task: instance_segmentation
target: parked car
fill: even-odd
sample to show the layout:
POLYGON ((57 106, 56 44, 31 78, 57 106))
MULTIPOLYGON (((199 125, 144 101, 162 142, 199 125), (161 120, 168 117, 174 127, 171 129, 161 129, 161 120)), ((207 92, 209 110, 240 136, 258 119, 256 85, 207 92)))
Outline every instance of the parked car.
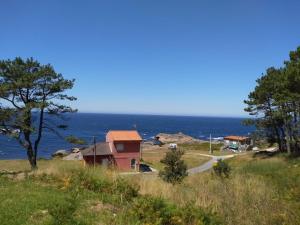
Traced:
POLYGON ((152 171, 150 167, 151 166, 149 166, 145 164, 140 164, 139 169, 140 172, 152 172, 152 171))

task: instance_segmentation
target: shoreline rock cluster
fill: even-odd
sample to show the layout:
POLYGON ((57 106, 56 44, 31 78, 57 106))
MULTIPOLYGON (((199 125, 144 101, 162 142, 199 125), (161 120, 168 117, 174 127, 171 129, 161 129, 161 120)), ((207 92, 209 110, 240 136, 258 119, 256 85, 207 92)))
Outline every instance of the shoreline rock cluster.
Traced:
POLYGON ((156 139, 157 138, 163 143, 176 143, 180 144, 187 143, 201 143, 208 142, 203 140, 202 140, 194 138, 194 137, 187 135, 181 132, 173 134, 164 133, 160 133, 156 135, 156 139))

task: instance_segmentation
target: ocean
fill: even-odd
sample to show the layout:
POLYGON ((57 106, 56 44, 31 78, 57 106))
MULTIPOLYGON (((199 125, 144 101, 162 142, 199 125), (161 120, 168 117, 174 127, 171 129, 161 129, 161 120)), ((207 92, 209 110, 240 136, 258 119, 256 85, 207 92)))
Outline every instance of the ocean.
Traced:
MULTIPOLYGON (((72 135, 86 140, 87 144, 92 144, 93 138, 95 135, 96 141, 104 141, 107 131, 112 130, 123 130, 136 128, 145 140, 149 140, 159 133, 176 133, 181 132, 199 139, 208 140, 210 133, 213 138, 223 137, 229 135, 247 135, 255 129, 252 127, 242 125, 243 118, 200 117, 192 116, 170 116, 148 115, 103 114, 89 113, 77 113, 68 116, 68 120, 66 122, 69 127, 65 130, 61 130, 60 135, 65 136, 72 135)), ((69 149, 75 146, 68 143, 62 138, 50 132, 45 131, 39 148, 38 158, 50 158, 52 153, 60 149, 69 149)), ((26 152, 14 139, 1 135, 0 136, 0 159, 21 159, 26 158, 26 152)))

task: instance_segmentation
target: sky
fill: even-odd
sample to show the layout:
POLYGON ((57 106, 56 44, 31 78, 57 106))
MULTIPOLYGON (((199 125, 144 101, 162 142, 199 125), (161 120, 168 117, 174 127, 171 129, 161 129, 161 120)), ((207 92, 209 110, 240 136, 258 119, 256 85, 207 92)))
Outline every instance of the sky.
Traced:
POLYGON ((83 112, 177 115, 189 115, 243 117, 247 115, 243 110, 245 106, 243 101, 255 86, 255 81, 270 66, 280 67, 288 57, 289 51, 294 50, 300 45, 300 1, 278 0, 225 0, 181 0, 123 0, 99 1, 53 0, 45 1, 1 0, 0 5, 0 59, 14 59, 17 55, 24 58, 32 57, 44 64, 50 64, 67 79, 76 78, 75 86, 69 93, 79 98, 72 106, 83 112))

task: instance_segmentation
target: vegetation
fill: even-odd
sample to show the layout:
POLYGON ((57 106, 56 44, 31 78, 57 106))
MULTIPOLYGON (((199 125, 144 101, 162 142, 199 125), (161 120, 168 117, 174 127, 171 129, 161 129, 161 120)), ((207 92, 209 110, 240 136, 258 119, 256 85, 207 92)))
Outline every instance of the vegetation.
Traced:
POLYGON ((0 106, 0 126, 7 132, 3 132, 15 138, 22 147, 26 149, 29 162, 34 170, 37 166, 38 147, 42 138, 43 132, 46 129, 57 134, 56 127, 62 127, 50 120, 50 116, 58 116, 65 113, 73 112, 75 111, 70 107, 60 103, 66 100, 73 101, 77 98, 64 94, 65 91, 73 87, 74 80, 70 80, 64 79, 62 75, 56 72, 50 64, 46 65, 42 65, 37 61, 31 58, 24 60, 19 57, 14 60, 4 60, 0 61, 0 99, 4 100, 6 104, 0 106))
POLYGON ((215 165, 214 164, 213 169, 216 175, 222 178, 224 178, 222 177, 228 178, 231 170, 230 165, 229 167, 228 163, 221 159, 219 159, 215 165))
POLYGON ((218 215, 224 224, 241 224, 245 225, 260 224, 270 225, 277 224, 286 224, 295 225, 300 223, 300 204, 299 200, 300 194, 300 159, 290 159, 284 155, 264 156, 253 155, 249 154, 237 156, 226 161, 231 168, 230 176, 226 179, 220 179, 211 172, 207 172, 193 175, 186 178, 183 183, 175 186, 166 183, 157 178, 146 175, 135 177, 130 177, 131 181, 140 187, 141 194, 167 198, 178 205, 184 206, 187 204, 191 204, 206 210, 210 210, 218 215))
MULTIPOLYGON (((201 143, 190 143, 178 144, 179 148, 190 153, 197 153, 206 154, 210 154, 209 149, 210 149, 210 145, 209 142, 205 142, 201 143)), ((222 151, 223 143, 212 143, 211 148, 212 146, 212 155, 217 155, 215 156, 221 155, 232 154, 232 152, 230 151, 222 151)))
POLYGON ((249 106, 244 110, 257 117, 256 119, 247 121, 248 124, 255 124, 261 133, 268 138, 269 143, 277 143, 280 150, 282 151, 286 151, 291 155, 300 155, 300 88, 300 47, 295 51, 291 51, 290 54, 289 60, 284 62, 284 66, 280 68, 270 67, 261 78, 257 80, 257 85, 254 90, 249 94, 248 99, 244 102, 249 106))
POLYGON ((25 174, 18 172, 24 169, 30 169, 24 160, 8 161, 0 161, 0 205, 0 220, 2 225, 33 224, 96 224, 192 224, 242 224, 246 225, 259 224, 284 224, 295 225, 300 223, 300 188, 300 158, 292 159, 284 155, 271 156, 260 154, 248 154, 235 157, 226 161, 231 168, 230 176, 226 179, 220 179, 209 172, 186 177, 182 183, 175 186, 163 181, 154 174, 146 174, 126 176, 121 177, 113 171, 105 170, 98 168, 84 168, 80 162, 58 160, 39 160, 39 170, 25 174), (15 171, 19 173, 7 174, 4 170, 15 171))
MULTIPOLYGON (((151 148, 151 150, 144 150, 142 154, 143 162, 158 170, 163 170, 164 168, 164 164, 160 162, 164 157, 165 157, 166 153, 170 151, 166 146, 162 146, 162 147, 151 148)), ((211 158, 197 153, 203 153, 201 152, 197 152, 193 150, 188 150, 188 148, 184 151, 185 153, 182 157, 182 158, 186 164, 188 169, 191 168, 196 167, 206 162, 211 158)), ((181 146, 180 149, 182 149, 181 146)))
MULTIPOLYGON (((163 197, 152 196, 139 194, 139 186, 125 177, 120 177, 112 171, 103 170, 102 168, 83 168, 81 164, 77 162, 69 162, 58 160, 43 160, 40 169, 21 177, 21 173, 11 176, 3 173, 0 176, 0 220, 2 225, 7 225, 28 224, 32 225, 41 224, 62 224, 66 225, 71 224, 120 224, 118 225, 131 224, 182 225, 188 224, 192 225, 201 224, 221 224, 220 218, 213 213, 190 204, 185 207, 177 205, 163 197)), ((4 166, 6 162, 0 164, 4 166)))
POLYGON ((180 158, 184 155, 184 151, 180 150, 176 149, 178 150, 174 150, 167 152, 165 157, 161 161, 165 166, 163 170, 159 172, 159 176, 165 181, 173 184, 181 183, 186 176, 188 175, 187 170, 187 166, 183 160, 180 158))

